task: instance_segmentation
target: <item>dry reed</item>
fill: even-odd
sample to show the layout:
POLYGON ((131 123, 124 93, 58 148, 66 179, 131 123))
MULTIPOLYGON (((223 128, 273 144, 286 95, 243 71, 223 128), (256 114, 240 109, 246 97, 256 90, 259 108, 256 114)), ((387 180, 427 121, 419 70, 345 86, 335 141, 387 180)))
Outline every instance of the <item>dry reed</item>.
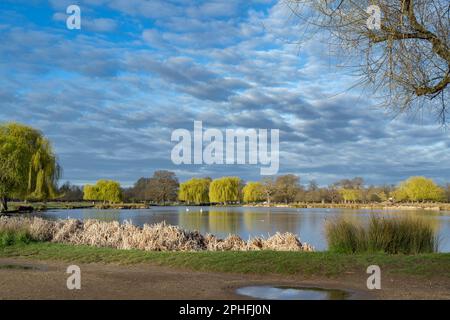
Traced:
POLYGON ((31 218, 17 217, 0 217, 0 231, 25 232, 35 241, 49 241, 59 243, 123 249, 135 249, 151 251, 244 251, 263 250, 286 251, 314 251, 314 247, 302 242, 292 233, 278 233, 266 239, 262 238, 253 238, 245 241, 236 235, 230 235, 224 239, 220 239, 210 233, 205 236, 196 231, 188 231, 176 226, 168 225, 164 222, 151 225, 145 224, 142 228, 135 226, 128 222, 121 224, 117 222, 106 222, 95 220, 87 220, 83 221, 70 219, 66 220, 51 221, 36 217, 31 218))

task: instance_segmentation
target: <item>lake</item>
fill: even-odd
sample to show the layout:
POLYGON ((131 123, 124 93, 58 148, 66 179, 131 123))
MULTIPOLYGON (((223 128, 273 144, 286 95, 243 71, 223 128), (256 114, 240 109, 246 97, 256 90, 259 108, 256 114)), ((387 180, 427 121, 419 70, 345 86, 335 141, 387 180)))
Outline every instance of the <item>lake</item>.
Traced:
POLYGON ((199 230, 202 234, 211 233, 220 237, 225 237, 231 234, 236 234, 246 240, 250 237, 262 236, 267 237, 277 232, 291 232, 299 236, 300 240, 313 245, 316 250, 327 250, 327 244, 324 233, 325 220, 341 216, 365 223, 373 213, 386 216, 407 215, 422 216, 431 221, 438 232, 440 241, 439 252, 450 252, 450 212, 442 212, 417 210, 415 211, 395 210, 327 209, 313 208, 309 209, 281 208, 223 207, 179 207, 153 207, 141 210, 104 210, 88 209, 52 210, 37 214, 48 219, 62 219, 71 218, 83 220, 88 219, 96 219, 104 221, 116 221, 123 222, 127 220, 138 226, 166 221, 167 224, 176 225, 189 230, 199 230))

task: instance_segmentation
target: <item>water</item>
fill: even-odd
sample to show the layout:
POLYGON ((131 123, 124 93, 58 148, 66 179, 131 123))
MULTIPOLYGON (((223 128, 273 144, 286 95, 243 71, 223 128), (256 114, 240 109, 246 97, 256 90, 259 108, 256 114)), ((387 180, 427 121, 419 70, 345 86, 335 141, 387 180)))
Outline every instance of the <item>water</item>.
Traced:
POLYGON ((52 210, 39 214, 46 218, 53 219, 64 219, 68 218, 83 219, 96 219, 106 221, 117 221, 122 222, 127 220, 136 225, 151 224, 165 221, 169 224, 176 225, 189 230, 197 230, 204 234, 211 233, 223 238, 231 234, 236 234, 246 240, 250 237, 261 236, 267 237, 277 232, 291 232, 299 236, 300 240, 311 244, 318 250, 327 250, 327 244, 324 232, 324 225, 326 220, 341 216, 358 221, 367 221, 371 214, 375 213, 389 216, 400 215, 412 215, 421 216, 429 219, 438 231, 440 240, 439 251, 444 252, 450 252, 450 212, 420 211, 402 211, 339 209, 328 209, 262 208, 240 207, 188 207, 189 211, 184 207, 154 207, 143 210, 102 210, 90 209, 52 210))
POLYGON ((282 287, 260 286, 251 286, 247 287, 236 289, 237 294, 261 299, 276 300, 342 300, 347 299, 350 295, 344 291, 338 290, 329 290, 317 288, 298 288, 282 287))

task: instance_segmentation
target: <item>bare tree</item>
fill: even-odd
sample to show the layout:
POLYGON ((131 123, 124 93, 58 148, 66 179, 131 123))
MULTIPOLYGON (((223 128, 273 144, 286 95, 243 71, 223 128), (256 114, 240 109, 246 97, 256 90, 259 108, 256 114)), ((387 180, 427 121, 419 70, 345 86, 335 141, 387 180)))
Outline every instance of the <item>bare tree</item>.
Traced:
POLYGON ((446 107, 448 99, 448 85, 450 81, 449 20, 450 1, 446 0, 284 0, 292 12, 308 26, 308 32, 316 34, 323 31, 329 32, 332 46, 337 45, 343 57, 348 57, 347 66, 352 67, 361 78, 361 84, 367 84, 384 98, 384 104, 396 112, 419 110, 426 107, 437 113, 441 122, 446 123, 446 107), (380 13, 380 23, 373 24, 376 12, 380 13))
POLYGON ((300 189, 300 178, 293 174, 286 174, 288 175, 283 175, 276 178, 275 183, 276 192, 275 193, 275 199, 286 203, 287 204, 293 202, 300 189))
POLYGON ((263 192, 267 200, 266 200, 269 205, 271 204, 271 202, 277 191, 276 183, 275 182, 273 178, 274 177, 267 177, 262 180, 263 192))

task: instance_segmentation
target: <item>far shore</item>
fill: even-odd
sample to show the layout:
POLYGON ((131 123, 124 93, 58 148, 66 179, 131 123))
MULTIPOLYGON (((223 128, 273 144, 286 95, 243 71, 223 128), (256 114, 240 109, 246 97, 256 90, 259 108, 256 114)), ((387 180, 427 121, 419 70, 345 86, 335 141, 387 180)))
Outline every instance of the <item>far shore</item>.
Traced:
POLYGON ((196 206, 225 207, 237 207, 235 206, 254 208, 299 208, 346 209, 375 210, 416 210, 439 211, 450 211, 450 203, 392 203, 388 202, 380 203, 376 202, 372 203, 294 203, 288 204, 274 203, 270 205, 266 203, 246 204, 206 204, 200 205, 181 203, 151 204, 145 203, 121 203, 111 204, 87 202, 88 201, 78 202, 63 202, 52 201, 48 202, 10 202, 10 209, 7 214, 34 212, 53 210, 88 209, 96 209, 130 210, 149 209, 153 207, 176 206, 196 206))

